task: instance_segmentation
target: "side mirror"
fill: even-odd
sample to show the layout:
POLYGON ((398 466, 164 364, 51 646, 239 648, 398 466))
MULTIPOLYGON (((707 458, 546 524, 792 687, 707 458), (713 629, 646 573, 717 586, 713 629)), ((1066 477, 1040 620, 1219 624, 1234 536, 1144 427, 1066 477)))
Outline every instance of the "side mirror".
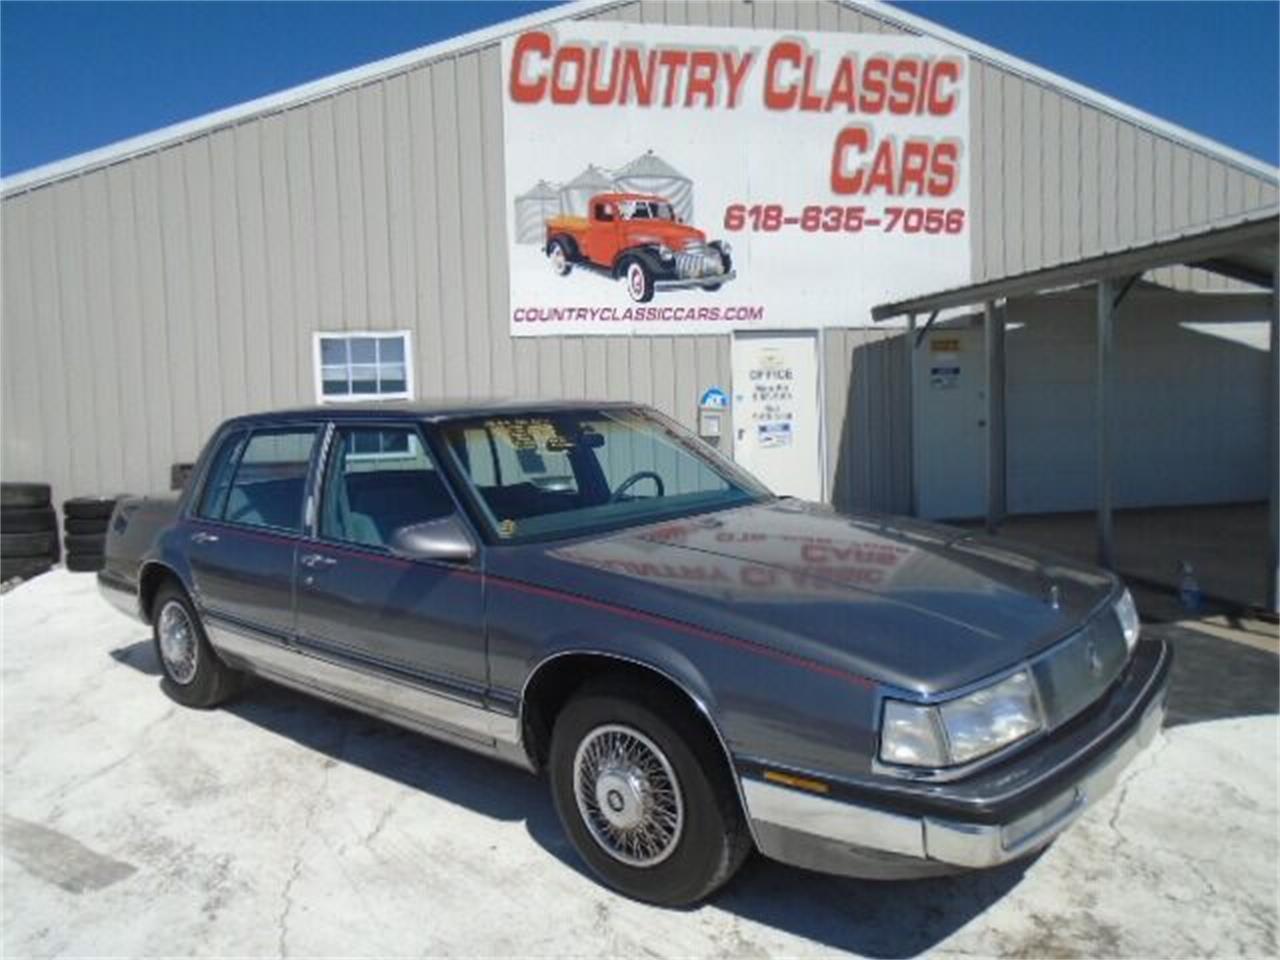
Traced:
POLYGON ((475 556, 476 548, 462 521, 455 513, 448 516, 399 528, 392 535, 390 547, 393 554, 406 559, 426 559, 460 563, 465 563, 475 556))

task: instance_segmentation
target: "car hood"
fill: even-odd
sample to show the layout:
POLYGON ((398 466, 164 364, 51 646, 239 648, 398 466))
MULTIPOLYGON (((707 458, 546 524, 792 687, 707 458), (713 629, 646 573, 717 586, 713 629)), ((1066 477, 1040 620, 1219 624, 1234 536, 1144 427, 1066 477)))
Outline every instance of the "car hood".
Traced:
POLYGON ((824 506, 792 500, 779 500, 539 549, 532 580, 748 639, 892 685, 927 693, 951 689, 987 676, 1033 655, 1074 631, 1112 598, 1118 583, 1109 573, 1000 539, 935 524, 873 515, 841 515, 824 506))
POLYGON ((629 243, 661 243, 678 252, 688 243, 706 243, 706 236, 704 232, 687 225, 664 221, 651 221, 647 222, 629 222, 624 226, 629 243))

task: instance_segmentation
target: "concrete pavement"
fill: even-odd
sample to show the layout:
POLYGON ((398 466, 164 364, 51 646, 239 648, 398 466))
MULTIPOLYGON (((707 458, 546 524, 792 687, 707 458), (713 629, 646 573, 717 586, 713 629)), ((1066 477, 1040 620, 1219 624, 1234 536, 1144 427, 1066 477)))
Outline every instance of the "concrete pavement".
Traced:
MULTIPOLYGON (((6 956, 95 955, 393 956, 446 955, 596 956, 935 955, 1066 956, 1274 956, 1277 952, 1277 721, 1274 709, 1269 691, 1236 700, 1224 689, 1201 701, 1194 675, 1175 679, 1174 725, 1130 770, 1119 788, 1038 859, 989 873, 920 882, 877 884, 824 877, 757 859, 714 901, 690 911, 661 911, 617 897, 585 876, 561 835, 543 781, 362 716, 261 683, 223 709, 202 713, 175 707, 160 691, 147 629, 118 615, 97 597, 93 577, 56 570, 0 597, 3 626, 3 948, 6 956)), ((1274 687, 1275 656, 1222 674, 1232 684, 1269 666, 1274 687)), ((1190 657, 1199 670, 1233 655, 1227 651, 1190 657)))

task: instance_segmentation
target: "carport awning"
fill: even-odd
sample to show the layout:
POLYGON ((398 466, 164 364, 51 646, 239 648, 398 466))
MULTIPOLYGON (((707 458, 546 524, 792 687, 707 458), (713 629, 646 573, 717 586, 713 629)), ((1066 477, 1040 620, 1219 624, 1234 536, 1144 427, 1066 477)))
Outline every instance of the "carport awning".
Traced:
POLYGON ((1097 287, 1096 313, 1097 333, 1096 415, 1098 553, 1101 564, 1112 566, 1112 429, 1110 410, 1114 374, 1113 332, 1116 313, 1129 289, 1146 271, 1181 264, 1216 273, 1271 291, 1268 464, 1270 509, 1268 523, 1267 604, 1272 613, 1280 609, 1280 296, 1276 282, 1280 249, 1280 205, 1272 205, 1192 228, 1148 242, 1104 252, 1081 259, 877 306, 871 312, 876 322, 906 315, 913 331, 917 315, 929 315, 927 328, 942 310, 983 305, 988 385, 986 392, 987 451, 987 526, 993 531, 1005 514, 1005 481, 1006 465, 1004 316, 997 302, 1082 285, 1097 287))
POLYGON ((970 306, 988 301, 1034 294, 1072 286, 1095 283, 1101 278, 1131 276, 1162 267, 1184 264, 1217 273, 1267 289, 1273 287, 1280 233, 1280 206, 1270 206, 1173 234, 1148 243, 1121 248, 1081 259, 878 306, 872 309, 873 320, 880 321, 912 314, 928 314, 938 310, 970 306))

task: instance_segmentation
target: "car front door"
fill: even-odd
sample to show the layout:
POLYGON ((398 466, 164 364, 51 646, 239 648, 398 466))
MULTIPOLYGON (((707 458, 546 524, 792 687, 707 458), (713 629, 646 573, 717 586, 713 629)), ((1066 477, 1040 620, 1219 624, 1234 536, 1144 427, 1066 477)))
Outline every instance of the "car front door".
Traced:
POLYGON ((452 515, 457 508, 416 424, 337 424, 329 444, 313 538, 300 548, 297 559, 298 642, 301 650, 349 673, 329 677, 356 694, 427 721, 482 734, 488 727, 483 712, 487 682, 487 659, 484 639, 482 578, 478 563, 454 563, 399 557, 390 550, 396 531, 406 526, 452 515))
POLYGON ((598 202, 593 205, 591 216, 592 222, 586 236, 588 247, 586 253, 589 260, 594 263, 606 267, 611 267, 619 249, 618 233, 620 226, 618 219, 618 208, 611 202, 598 202))
POLYGON ((217 645, 227 631, 236 636, 230 641, 240 650, 244 639, 289 645, 294 629, 293 580, 296 550, 304 530, 304 504, 311 464, 322 425, 303 424, 230 432, 216 450, 198 501, 182 526, 188 542, 187 553, 195 598, 217 645))

